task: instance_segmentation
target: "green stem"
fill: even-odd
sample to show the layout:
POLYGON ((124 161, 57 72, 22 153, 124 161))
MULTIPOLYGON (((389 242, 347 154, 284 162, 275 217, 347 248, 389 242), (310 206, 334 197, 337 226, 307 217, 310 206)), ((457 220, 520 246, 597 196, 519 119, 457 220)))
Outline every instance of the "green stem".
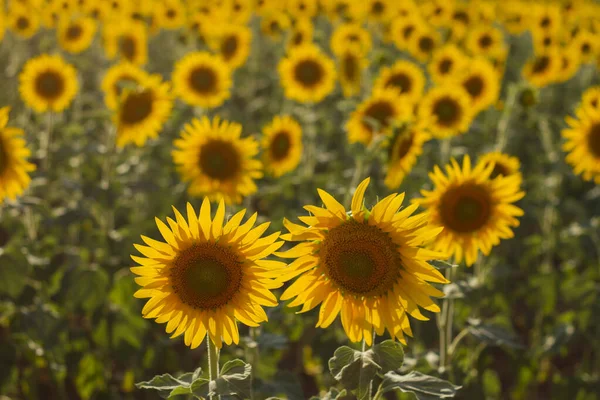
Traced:
MULTIPOLYGON (((210 338, 210 335, 207 334, 208 363, 209 365, 209 377, 210 381, 216 380, 219 376, 219 355, 218 350, 210 338)), ((220 396, 210 396, 210 400, 220 399, 220 396)))
MULTIPOLYGON (((454 299, 444 298, 443 301, 441 314, 438 320, 439 336, 440 347, 439 372, 441 373, 445 373, 450 364, 450 358, 449 347, 452 340, 452 322, 454 315, 454 299)), ((445 272, 446 278, 452 283, 454 276, 454 268, 448 268, 445 272)))
POLYGON ((498 123, 496 143, 496 151, 502 151, 506 144, 508 140, 508 128, 511 114, 516 102, 517 97, 519 90, 515 85, 511 85, 508 89, 507 101, 506 102, 500 119, 498 123))
POLYGON ((444 139, 441 141, 440 152, 440 167, 448 163, 451 155, 451 138, 446 138, 448 139, 444 139))
POLYGON ((47 116, 47 128, 44 133, 44 134, 41 138, 41 146, 43 160, 42 161, 42 171, 48 171, 50 163, 50 150, 52 138, 53 124, 54 124, 53 117, 53 113, 48 111, 47 116))
MULTIPOLYGON (((370 400, 373 398, 372 395, 372 386, 373 382, 371 381, 369 384, 368 392, 368 396, 367 399, 370 400)), ((364 354, 367 350, 367 346, 365 337, 363 337, 362 344, 362 351, 364 354)), ((373 344, 375 343, 373 342, 372 342, 373 344)))

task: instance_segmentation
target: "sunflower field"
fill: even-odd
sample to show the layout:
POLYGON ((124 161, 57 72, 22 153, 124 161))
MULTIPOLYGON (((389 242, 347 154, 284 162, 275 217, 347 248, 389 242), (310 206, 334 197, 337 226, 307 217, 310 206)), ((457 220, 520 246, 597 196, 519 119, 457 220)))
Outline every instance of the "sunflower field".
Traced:
POLYGON ((600 1, 581 0, 0 0, 0 400, 71 399, 431 400, 435 399, 600 400, 600 1))

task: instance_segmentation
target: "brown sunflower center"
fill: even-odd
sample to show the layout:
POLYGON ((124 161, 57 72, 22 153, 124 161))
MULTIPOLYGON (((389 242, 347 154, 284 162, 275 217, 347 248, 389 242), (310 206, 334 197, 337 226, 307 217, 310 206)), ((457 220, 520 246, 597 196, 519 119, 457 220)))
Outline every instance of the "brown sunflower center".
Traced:
POLYGON ((546 27, 550 26, 551 22, 550 18, 546 17, 544 17, 540 22, 540 26, 543 28, 548 28, 546 27))
POLYGON ((29 26, 30 24, 29 19, 23 16, 20 16, 16 21, 16 26, 18 30, 26 30, 29 26))
POLYGON ((581 51, 582 53, 587 55, 591 51, 591 47, 589 43, 585 42, 587 43, 583 43, 581 47, 581 51))
POLYGON ((598 106, 598 100, 599 99, 595 98, 590 101, 590 105, 595 108, 598 106))
POLYGON ((491 46, 493 42, 492 38, 488 35, 486 34, 479 38, 479 44, 482 49, 486 49, 491 46))
POLYGON ((216 72, 212 69, 203 65, 192 70, 189 76, 189 83, 192 89, 196 92, 203 94, 211 93, 217 90, 217 77, 216 72))
POLYGON ((588 145, 591 152, 596 158, 600 158, 600 123, 595 123, 590 129, 588 137, 588 145))
POLYGON ((140 92, 132 92, 128 94, 124 100, 121 108, 120 119, 121 122, 127 125, 131 125, 142 122, 151 115, 153 107, 153 96, 151 91, 144 91, 140 92))
POLYGON ((223 40, 221 44, 221 53, 225 60, 230 60, 236 53, 238 46, 238 41, 236 37, 234 36, 229 36, 223 40))
POLYGON ((377 296, 382 295, 392 288, 402 267, 402 263, 398 248, 389 235, 376 227, 350 220, 330 230, 321 245, 319 256, 321 263, 325 270, 326 275, 344 291, 355 296, 377 296))
POLYGON ((461 22, 468 25, 470 19, 468 15, 465 11, 458 11, 453 14, 453 19, 461 22))
POLYGON ((532 69, 532 72, 535 74, 542 73, 547 70, 550 64, 550 58, 547 56, 540 56, 535 59, 532 69))
POLYGON ((449 97, 443 97, 434 104, 433 111, 434 114, 437 118, 438 123, 444 126, 451 126, 459 120, 461 113, 460 107, 455 100, 449 97))
POLYGON ((387 81, 385 87, 393 87, 398 89, 402 93, 406 93, 411 91, 412 87, 412 81, 411 77, 406 74, 402 72, 400 72, 392 75, 387 81))
POLYGON ((127 59, 127 60, 132 61, 137 53, 136 48, 136 42, 133 38, 128 36, 120 37, 119 44, 119 48, 121 55, 127 59))
POLYGON ((66 32, 66 38, 70 40, 74 40, 78 39, 82 35, 83 31, 82 27, 78 25, 70 25, 66 32))
POLYGON ((166 13, 167 18, 169 19, 173 19, 177 16, 177 12, 173 9, 168 9, 166 13))
POLYGON ((394 108, 389 102, 383 101, 378 101, 370 105, 364 112, 365 120, 363 123, 364 127, 371 132, 373 132, 374 128, 369 120, 375 120, 377 123, 377 130, 381 131, 389 126, 391 118, 394 116, 394 108))
POLYGON ((304 37, 303 32, 299 31, 298 31, 296 32, 295 32, 293 37, 292 40, 293 44, 297 46, 303 43, 304 39, 304 37))
POLYGON ((499 176, 508 176, 510 173, 509 169, 503 164, 497 161, 496 160, 494 168, 491 173, 490 178, 493 179, 499 176))
POLYGON ((182 302, 196 309, 206 310, 215 309, 225 305, 231 300, 240 289, 243 277, 242 266, 237 254, 231 249, 216 243, 207 242, 195 244, 179 253, 173 262, 170 271, 170 280, 174 292, 182 302))
POLYGON ((201 147, 199 161, 202 172, 210 178, 221 181, 226 181, 232 179, 237 175, 241 167, 241 162, 239 153, 232 143, 217 139, 206 143, 201 147))
POLYGON ((311 59, 301 61, 297 64, 294 70, 294 79, 303 85, 308 87, 312 87, 318 84, 322 80, 324 73, 323 67, 316 61, 311 59))
POLYGON ((413 25, 408 25, 402 28, 402 37, 406 40, 410 38, 415 29, 415 26, 413 25))
POLYGON ((270 31, 272 34, 276 34, 280 32, 281 30, 281 28, 278 21, 274 20, 270 22, 269 27, 270 31))
POLYGON ((441 60, 439 64, 439 72, 443 74, 448 74, 452 68, 454 63, 452 59, 446 58, 442 60, 441 60))
POLYGON ((473 76, 464 81, 463 86, 465 88, 472 98, 477 98, 482 94, 484 87, 484 82, 480 76, 473 76))
POLYGON ((419 39, 418 45, 420 50, 426 53, 428 53, 432 51, 434 47, 434 41, 431 37, 427 36, 424 36, 419 39))
POLYGON ((35 83, 35 87, 37 94, 46 99, 51 100, 55 99, 61 95, 64 91, 65 87, 65 83, 63 78, 60 74, 55 71, 49 70, 42 73, 36 78, 35 83))
POLYGON ((414 133, 410 131, 406 131, 399 134, 394 141, 388 152, 388 157, 390 161, 395 161, 402 160, 409 152, 413 144, 414 140, 414 133))
POLYGON ((343 73, 347 81, 353 82, 357 80, 359 68, 358 67, 358 61, 354 55, 350 54, 345 54, 343 58, 343 73))
POLYGON ((546 36, 543 40, 543 45, 546 47, 550 46, 552 43, 552 38, 548 36, 546 36))
POLYGON ((289 137, 289 133, 285 131, 281 131, 275 135, 271 142, 270 149, 271 157, 276 161, 284 159, 288 154, 290 150, 291 146, 291 142, 289 137))
POLYGON ((371 11, 373 15, 381 15, 385 10, 385 5, 380 1, 376 1, 372 4, 371 11))
POLYGON ((492 212, 492 200, 487 190, 483 187, 477 184, 471 183, 466 183, 450 189, 441 197, 439 209, 441 219, 444 226, 456 232, 463 233, 467 233, 476 231, 483 227, 488 221, 492 212))

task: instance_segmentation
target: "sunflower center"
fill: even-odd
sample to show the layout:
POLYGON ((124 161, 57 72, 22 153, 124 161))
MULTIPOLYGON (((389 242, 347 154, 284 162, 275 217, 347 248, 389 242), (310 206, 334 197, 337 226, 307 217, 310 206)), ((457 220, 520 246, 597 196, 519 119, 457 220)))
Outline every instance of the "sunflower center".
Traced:
POLYGON ((242 280, 242 270, 238 256, 230 249, 215 243, 207 242, 195 244, 179 253, 173 262, 170 272, 170 278, 173 290, 183 303, 195 308, 203 310, 215 309, 227 304, 240 289, 242 280))
POLYGON ((130 37, 126 36, 127 37, 121 37, 119 41, 119 48, 120 52, 126 59, 130 60, 130 61, 134 59, 136 52, 136 43, 134 39, 130 37))
POLYGON ((272 21, 269 26, 270 31, 274 34, 277 34, 281 29, 279 24, 278 21, 272 21))
POLYGON ((453 60, 449 59, 444 59, 440 62, 439 67, 439 72, 443 74, 445 74, 449 73, 453 65, 453 60))
POLYGON ((377 296, 385 294, 393 285, 397 277, 402 264, 398 248, 389 235, 376 227, 350 220, 330 230, 321 245, 319 256, 327 276, 347 293, 357 296, 377 296))
POLYGON ((463 11, 459 11, 455 13, 454 12, 453 19, 459 21, 460 21, 463 23, 468 25, 470 19, 467 13, 463 11))
POLYGON ((359 42, 359 36, 356 34, 350 34, 347 36, 347 40, 350 42, 355 43, 359 42))
POLYGON ((343 59, 343 64, 344 68, 343 69, 345 77, 349 81, 355 81, 358 77, 358 69, 356 57, 350 54, 346 54, 343 59))
POLYGON ((588 145, 590 150, 596 158, 600 158, 600 123, 595 123, 590 129, 588 137, 588 145))
POLYGON ((542 28, 546 28, 550 25, 551 21, 548 17, 545 17, 541 20, 540 25, 542 28))
POLYGON ((46 99, 54 99, 60 96, 64 90, 65 83, 63 79, 59 74, 54 71, 45 71, 39 75, 36 79, 35 84, 36 92, 42 97, 46 99))
POLYGON ((464 87, 471 96, 471 97, 476 98, 480 96, 483 91, 484 87, 484 84, 482 79, 478 76, 473 76, 466 80, 463 84, 464 87))
POLYGON ((420 38, 418 44, 421 51, 428 53, 432 51, 434 47, 434 42, 432 38, 427 36, 425 36, 420 38))
POLYGON ((476 231, 483 227, 488 221, 491 215, 492 207, 492 199, 486 190, 479 185, 468 183, 448 190, 442 197, 440 203, 440 216, 445 227, 460 233, 468 233, 476 231))
POLYGON ((324 72, 322 66, 317 62, 313 60, 304 60, 297 64, 294 70, 294 76, 297 81, 306 86, 312 87, 319 83, 321 80, 324 72))
POLYGON ((403 73, 396 73, 389 78, 386 84, 386 87, 394 87, 400 90, 401 93, 411 92, 410 91, 412 87, 412 81, 409 76, 403 73))
POLYGON ((480 36, 479 43, 480 47, 484 49, 486 49, 491 46, 493 42, 491 37, 489 35, 485 35, 481 37, 480 36))
POLYGON ((454 124, 459 118, 460 114, 460 109, 456 102, 450 98, 446 97, 442 98, 436 102, 433 108, 433 112, 437 118, 438 123, 445 126, 450 126, 454 124))
POLYGON ((215 92, 217 83, 217 78, 215 73, 212 69, 202 66, 192 70, 189 76, 189 82, 194 91, 205 94, 215 92))
POLYGON ((548 67, 550 63, 550 60, 548 56, 542 56, 535 59, 532 69, 533 74, 534 73, 541 73, 545 71, 548 67))
POLYGON ((82 34, 83 33, 83 29, 78 25, 72 25, 67 29, 66 34, 67 39, 71 40, 75 40, 79 38, 82 34))
POLYGON ((275 135, 271 143, 270 149, 271 155, 274 160, 279 160, 284 159, 288 155, 290 148, 291 143, 289 137, 289 132, 281 131, 275 135))
POLYGON ((378 1, 377 1, 373 3, 371 10, 374 15, 380 15, 384 12, 385 8, 384 4, 382 2, 378 1))
POLYGON ((552 38, 548 36, 544 38, 543 43, 544 46, 547 47, 552 44, 552 38))
POLYGON ((173 19, 175 18, 177 14, 175 10, 173 9, 168 9, 166 15, 168 19, 173 19))
POLYGON ((144 91, 140 92, 132 92, 127 95, 123 102, 121 110, 120 121, 128 125, 132 125, 140 122, 144 120, 152 113, 153 105, 153 97, 151 91, 144 91))
POLYGON ((304 41, 304 37, 302 32, 295 32, 292 41, 296 46, 300 45, 304 41))
POLYGON ((236 37, 234 36, 228 36, 221 44, 221 53, 225 59, 226 60, 228 60, 232 58, 235 54, 237 50, 238 46, 238 42, 236 37))
POLYGON ((409 152, 410 148, 412 147, 413 141, 413 136, 414 135, 410 134, 402 137, 398 139, 401 143, 397 146, 396 159, 399 160, 403 159, 409 152))
POLYGON ((219 140, 213 140, 204 144, 200 150, 200 166, 203 173, 214 180, 225 181, 234 178, 237 174, 241 166, 238 152, 230 142, 219 140))
POLYGON ((16 26, 18 30, 24 30, 28 28, 30 24, 28 19, 25 17, 22 16, 18 18, 16 22, 16 26))
POLYGON ((591 51, 591 47, 589 43, 584 43, 581 47, 581 49, 582 53, 587 54, 591 51))
POLYGON ((595 108, 598 106, 598 99, 593 99, 590 101, 590 105, 595 108))
POLYGON ((409 26, 405 26, 402 30, 402 35, 405 40, 409 38, 411 38, 410 37, 415 29, 415 26, 413 25, 407 25, 409 26))
POLYGON ((509 171, 507 167, 502 164, 498 162, 496 162, 494 168, 491 173, 490 178, 493 179, 499 176, 509 176, 509 171))
MULTIPOLYGON (((392 105, 388 102, 383 101, 379 101, 372 104, 366 109, 364 115, 368 118, 377 121, 377 130, 381 131, 389 126, 390 120, 394 115, 394 109, 392 105)), ((373 128, 372 124, 364 120, 363 124, 365 128, 372 132, 373 128)))

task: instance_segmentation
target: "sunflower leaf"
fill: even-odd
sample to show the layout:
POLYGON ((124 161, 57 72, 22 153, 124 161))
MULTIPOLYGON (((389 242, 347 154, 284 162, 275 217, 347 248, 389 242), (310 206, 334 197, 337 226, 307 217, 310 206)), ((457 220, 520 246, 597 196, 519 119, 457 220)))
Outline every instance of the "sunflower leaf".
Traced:
POLYGON ((329 365, 330 371, 336 380, 349 390, 354 390, 358 399, 367 399, 372 382, 376 375, 381 369, 379 362, 379 357, 372 349, 365 352, 354 350, 346 346, 342 346, 335 351, 333 356, 329 361, 329 365))
POLYGON ((469 319, 469 332, 478 339, 489 344, 500 346, 505 346, 513 348, 524 348, 523 344, 519 342, 517 337, 511 332, 505 328, 498 325, 485 324, 476 319, 469 319))
POLYGON ((252 366, 238 359, 235 359, 224 364, 221 370, 220 375, 216 380, 203 382, 200 378, 192 384, 192 393, 199 398, 203 398, 220 395, 236 396, 243 399, 251 397, 251 378, 252 366))
POLYGON ((401 375, 393 371, 390 371, 385 374, 382 382, 375 397, 377 399, 385 393, 397 390, 407 393, 412 393, 416 396, 417 400, 431 400, 449 398, 453 398, 461 387, 444 380, 415 371, 413 371, 405 375, 401 375))
POLYGON ((381 373, 386 373, 390 371, 398 370, 402 367, 404 359, 404 352, 401 344, 392 340, 386 340, 372 347, 374 352, 378 357, 381 369, 381 373))

